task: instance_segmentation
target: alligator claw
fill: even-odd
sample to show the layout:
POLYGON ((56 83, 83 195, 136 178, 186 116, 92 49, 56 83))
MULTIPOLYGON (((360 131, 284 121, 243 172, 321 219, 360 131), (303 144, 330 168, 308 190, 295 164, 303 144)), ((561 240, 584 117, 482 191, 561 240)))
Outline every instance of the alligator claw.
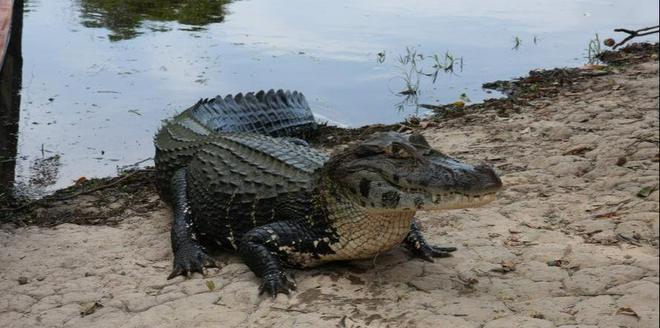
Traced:
POLYGON ((204 275, 204 267, 217 267, 216 262, 201 249, 195 246, 190 246, 188 247, 183 247, 175 252, 172 272, 167 279, 171 279, 180 275, 184 275, 189 278, 194 271, 204 275))
POLYGON ((457 251, 457 247, 448 247, 428 245, 423 245, 422 247, 416 248, 411 249, 414 255, 415 256, 429 262, 434 262, 433 258, 451 257, 451 252, 457 251))
POLYGON ((279 273, 264 275, 263 281, 259 289, 259 295, 264 294, 262 293, 267 292, 272 295, 273 300, 278 295, 276 294, 281 293, 289 295, 291 290, 296 290, 296 284, 292 281, 289 280, 283 272, 279 273))

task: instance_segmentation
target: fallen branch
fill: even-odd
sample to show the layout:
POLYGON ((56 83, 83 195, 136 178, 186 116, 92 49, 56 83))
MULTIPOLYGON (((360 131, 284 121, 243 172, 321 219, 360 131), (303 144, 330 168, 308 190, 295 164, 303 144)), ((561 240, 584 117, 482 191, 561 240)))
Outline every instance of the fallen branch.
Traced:
POLYGON ((624 44, 632 39, 636 37, 648 35, 658 33, 660 32, 660 25, 656 26, 648 27, 636 30, 632 30, 621 28, 615 29, 614 32, 623 32, 629 35, 624 39, 612 47, 614 49, 624 44))
POLYGON ((130 170, 134 170, 139 168, 139 164, 141 164, 150 160, 151 160, 155 159, 153 157, 149 157, 139 161, 132 164, 126 165, 120 167, 118 166, 117 168, 118 172, 125 172, 130 170))

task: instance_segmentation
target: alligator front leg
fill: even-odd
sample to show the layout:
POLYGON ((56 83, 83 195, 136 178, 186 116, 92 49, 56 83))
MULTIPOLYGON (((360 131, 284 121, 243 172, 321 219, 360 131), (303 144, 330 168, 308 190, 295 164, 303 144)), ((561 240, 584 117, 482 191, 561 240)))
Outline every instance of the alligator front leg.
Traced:
POLYGON ((269 224, 255 228, 247 232, 242 238, 239 248, 240 255, 245 264, 253 271, 256 276, 262 278, 262 283, 259 289, 260 295, 266 292, 270 293, 274 299, 278 293, 289 294, 290 290, 295 290, 296 286, 294 282, 290 281, 287 277, 282 267, 283 256, 286 256, 287 252, 296 252, 296 242, 301 240, 300 232, 304 231, 300 225, 289 221, 282 221, 269 224))
POLYGON ((445 247, 430 245, 427 243, 422 233, 416 220, 413 220, 410 230, 404 242, 404 246, 412 252, 414 256, 430 262, 434 262, 433 257, 447 257, 451 256, 451 252, 457 251, 457 247, 445 247))
POLYGON ((187 190, 186 169, 182 168, 175 172, 171 180, 171 186, 173 205, 173 221, 171 231, 171 240, 174 257, 173 270, 167 279, 171 279, 179 275, 184 275, 188 276, 193 272, 198 272, 203 274, 203 267, 216 267, 215 261, 207 255, 203 247, 197 242, 193 230, 190 209, 187 197, 187 190))

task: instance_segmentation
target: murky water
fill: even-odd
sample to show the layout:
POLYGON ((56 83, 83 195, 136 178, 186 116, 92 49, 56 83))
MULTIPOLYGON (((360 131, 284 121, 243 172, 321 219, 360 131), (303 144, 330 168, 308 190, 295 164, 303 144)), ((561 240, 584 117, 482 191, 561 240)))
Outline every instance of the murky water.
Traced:
POLYGON ((658 24, 658 1, 652 0, 634 1, 519 1, 457 0, 369 1, 249 0, 236 2, 217 0, 130 0, 26 0, 22 46, 23 62, 16 180, 21 184, 48 190, 71 184, 76 178, 116 174, 118 168, 149 158, 153 153, 152 137, 162 120, 184 109, 202 97, 272 88, 296 89, 304 92, 319 119, 352 126, 400 121, 418 109, 398 92, 414 88, 418 90, 417 103, 444 103, 457 100, 463 94, 474 102, 490 96, 480 88, 483 82, 520 76, 533 68, 583 65, 588 43, 598 32, 602 38, 613 35, 610 31, 617 27, 640 27, 658 24), (416 52, 414 68, 405 55, 416 52), (445 69, 453 62, 453 73, 445 69), (422 73, 411 73, 411 67, 422 73))

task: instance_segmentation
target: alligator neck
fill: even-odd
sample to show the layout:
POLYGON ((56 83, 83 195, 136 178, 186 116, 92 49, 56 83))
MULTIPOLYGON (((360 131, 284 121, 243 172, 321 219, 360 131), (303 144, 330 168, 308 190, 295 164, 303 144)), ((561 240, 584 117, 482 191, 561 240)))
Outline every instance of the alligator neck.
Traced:
POLYGON ((408 234, 415 214, 415 210, 394 210, 365 208, 350 198, 349 193, 338 186, 329 179, 321 179, 321 183, 316 190, 321 197, 325 207, 328 221, 335 230, 340 239, 330 246, 336 254, 327 258, 334 260, 371 258, 400 244, 408 234))

